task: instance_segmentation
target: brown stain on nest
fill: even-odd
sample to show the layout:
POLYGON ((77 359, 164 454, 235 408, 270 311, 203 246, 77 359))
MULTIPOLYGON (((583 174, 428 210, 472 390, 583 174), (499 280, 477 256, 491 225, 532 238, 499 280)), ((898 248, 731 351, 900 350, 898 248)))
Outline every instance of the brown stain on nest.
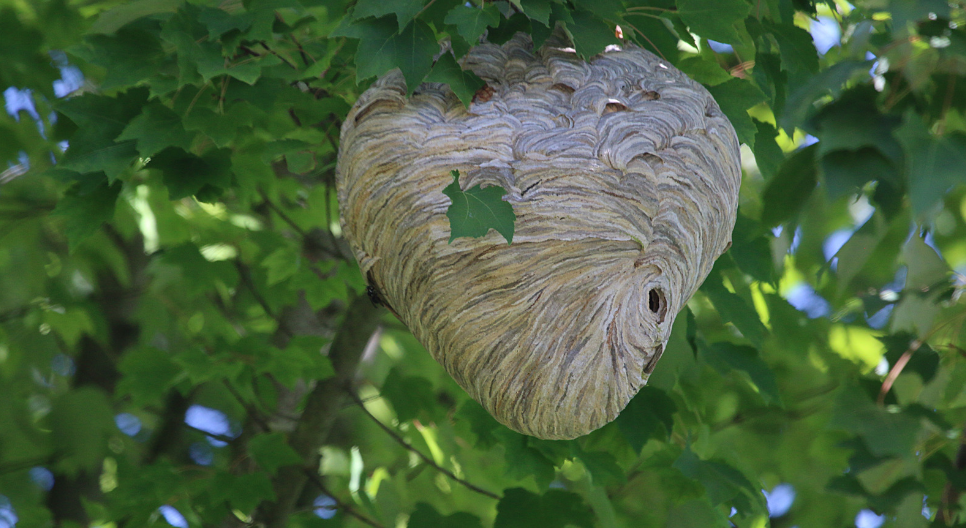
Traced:
POLYGON ((502 46, 484 43, 471 50, 465 65, 486 82, 467 110, 446 85, 427 83, 410 99, 399 70, 386 74, 363 94, 350 112, 342 130, 337 178, 342 228, 365 273, 381 286, 379 294, 456 381, 498 420, 519 432, 550 439, 574 438, 612 421, 646 381, 664 350, 675 317, 728 246, 735 221, 740 173, 738 144, 734 130, 705 89, 655 55, 633 46, 603 53, 586 62, 578 58, 559 32, 537 51, 522 33, 502 46), (518 218, 512 246, 494 231, 479 239, 461 238, 449 243, 448 198, 441 192, 459 169, 464 190, 478 184, 503 186, 518 218))

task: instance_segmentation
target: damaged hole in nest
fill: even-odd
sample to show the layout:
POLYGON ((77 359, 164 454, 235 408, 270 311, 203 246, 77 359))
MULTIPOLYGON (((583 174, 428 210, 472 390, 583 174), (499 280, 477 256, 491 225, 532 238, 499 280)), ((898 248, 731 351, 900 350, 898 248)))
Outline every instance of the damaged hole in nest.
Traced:
POLYGON ((628 107, 619 101, 611 100, 605 106, 603 113, 604 114, 629 110, 628 107))
POLYGON ((648 296, 648 307, 651 312, 657 315, 658 323, 663 323, 667 309, 667 304, 662 290, 656 288, 649 291, 648 296))

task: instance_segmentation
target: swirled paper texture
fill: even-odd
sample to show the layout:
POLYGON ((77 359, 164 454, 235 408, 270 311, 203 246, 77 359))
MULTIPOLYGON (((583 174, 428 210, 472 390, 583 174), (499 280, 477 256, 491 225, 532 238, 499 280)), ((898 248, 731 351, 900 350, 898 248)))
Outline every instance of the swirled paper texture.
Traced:
POLYGON ((584 62, 559 33, 538 51, 522 33, 502 46, 482 44, 472 49, 464 65, 488 83, 466 109, 445 84, 424 83, 408 98, 404 78, 397 69, 380 78, 353 106, 342 128, 337 181, 343 231, 372 286, 451 376, 499 421, 520 432, 549 440, 581 436, 613 420, 646 382, 662 353, 675 317, 729 245, 735 220, 740 180, 739 147, 735 131, 707 90, 665 61, 638 47, 613 48, 584 62), (494 229, 482 238, 461 238, 449 243, 450 228, 446 213, 450 201, 441 191, 452 182, 451 170, 459 170, 462 189, 493 184, 503 187, 516 215, 516 233, 510 246, 494 229))

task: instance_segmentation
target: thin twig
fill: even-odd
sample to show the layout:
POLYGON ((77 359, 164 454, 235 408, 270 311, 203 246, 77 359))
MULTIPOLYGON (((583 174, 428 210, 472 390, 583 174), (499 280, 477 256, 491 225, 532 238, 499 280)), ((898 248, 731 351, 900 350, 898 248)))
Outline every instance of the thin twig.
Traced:
POLYGON ((293 230, 303 238, 306 238, 306 232, 300 227, 285 213, 275 204, 272 202, 264 191, 260 190, 259 193, 267 205, 287 223, 291 226, 293 230))
POLYGON ((294 337, 283 320, 273 312, 270 306, 255 286, 248 269, 243 263, 236 259, 235 264, 242 281, 255 299, 269 317, 276 321, 279 330, 290 337, 294 337))
POLYGON ((286 57, 282 55, 270 47, 268 45, 265 41, 258 41, 258 43, 267 51, 277 57, 289 66, 297 71, 299 70, 298 66, 292 61, 291 61, 286 57))
POLYGON ((244 400, 244 399, 227 380, 223 380, 223 384, 229 392, 246 411, 249 417, 264 431, 272 431, 268 423, 261 415, 258 409, 244 400))
POLYGON ((366 524, 375 528, 385 528, 384 526, 373 520, 355 511, 354 509, 338 499, 322 482, 318 475, 310 469, 305 468, 304 472, 310 482, 311 482, 321 491, 333 500, 337 508, 342 509, 346 513, 366 524))
POLYGON ((450 471, 440 466, 427 456, 412 446, 389 427, 384 424, 367 409, 361 399, 352 391, 347 389, 348 395, 363 411, 367 416, 388 434, 398 443, 405 448, 415 454, 426 463, 451 479, 461 484, 471 490, 496 500, 501 500, 501 496, 478 487, 467 481, 458 477, 450 471))
POLYGON ((646 35, 633 25, 626 21, 626 18, 623 23, 632 29, 636 32, 653 47, 658 54, 666 61, 668 60, 661 51, 646 35))

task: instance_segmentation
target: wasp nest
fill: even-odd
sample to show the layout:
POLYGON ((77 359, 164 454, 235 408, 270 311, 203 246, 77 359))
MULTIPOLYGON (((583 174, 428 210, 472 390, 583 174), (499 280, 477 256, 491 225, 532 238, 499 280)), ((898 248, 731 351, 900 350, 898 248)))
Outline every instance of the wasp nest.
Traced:
POLYGON ((398 69, 385 75, 359 98, 342 127, 337 183, 343 229, 370 284, 457 382, 498 420, 518 432, 548 439, 569 439, 588 433, 614 419, 647 380, 661 356, 674 319, 730 244, 740 184, 739 147, 734 130, 708 91, 667 62, 635 46, 613 47, 585 63, 559 34, 536 52, 528 36, 518 35, 504 45, 482 44, 471 51, 464 65, 487 83, 467 109, 444 84, 424 83, 408 99, 405 81, 398 69), (459 238, 450 243, 449 198, 443 194, 454 169, 461 171, 460 187, 500 185, 517 217, 511 246, 493 229, 484 238, 459 238))

